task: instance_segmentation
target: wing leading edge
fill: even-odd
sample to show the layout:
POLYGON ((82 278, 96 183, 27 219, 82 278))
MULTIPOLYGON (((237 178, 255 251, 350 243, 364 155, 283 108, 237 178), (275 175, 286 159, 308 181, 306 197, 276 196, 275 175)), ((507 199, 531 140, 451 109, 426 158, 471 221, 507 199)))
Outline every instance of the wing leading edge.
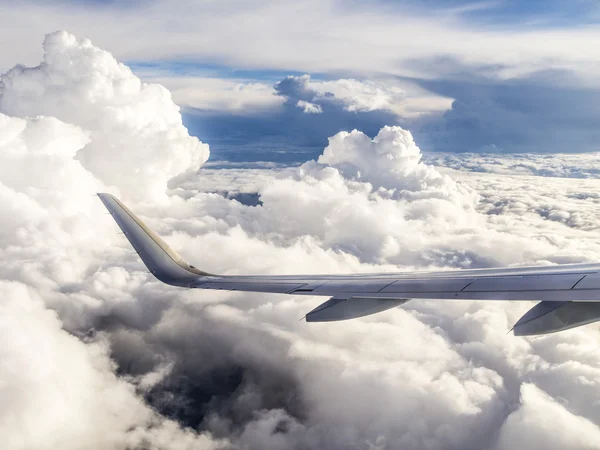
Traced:
POLYGON ((182 258, 118 199, 110 194, 99 192, 98 196, 151 273, 162 282, 176 286, 191 288, 304 295, 326 296, 330 299, 306 315, 306 321, 335 321, 360 317, 393 308, 411 299, 520 300, 536 300, 540 302, 521 318, 514 327, 515 335, 543 334, 567 329, 600 320, 600 293, 600 264, 585 264, 489 269, 458 270, 435 272, 415 272, 343 275, 282 275, 236 276, 216 275, 197 269, 182 258))

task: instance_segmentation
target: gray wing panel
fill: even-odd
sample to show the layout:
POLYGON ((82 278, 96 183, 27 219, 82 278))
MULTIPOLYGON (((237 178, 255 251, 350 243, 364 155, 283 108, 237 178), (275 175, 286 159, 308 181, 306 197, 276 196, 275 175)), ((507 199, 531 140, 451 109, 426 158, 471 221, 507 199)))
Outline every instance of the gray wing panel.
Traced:
POLYGON ((569 290, 579 282, 584 276, 580 274, 557 274, 553 275, 538 275, 516 276, 506 277, 502 276, 498 277, 486 277, 478 279, 464 288, 465 292, 471 292, 494 291, 500 292, 507 291, 532 291, 555 290, 569 290))
POLYGON ((590 275, 586 275, 575 285, 573 289, 577 290, 592 289, 600 289, 600 274, 594 274, 590 275))
POLYGON ((450 292, 459 292, 466 288, 472 283, 476 281, 476 278, 461 278, 431 279, 403 280, 398 280, 381 290, 382 293, 420 292, 425 293, 450 292))
POLYGON ((313 290, 313 294, 318 295, 328 295, 328 293, 374 293, 379 292, 387 286, 395 282, 395 279, 371 279, 367 277, 362 279, 325 281, 320 286, 313 290))
POLYGON ((458 299, 481 300, 528 300, 551 301, 600 301, 600 289, 573 289, 581 284, 583 275, 550 274, 537 276, 484 277, 477 279, 463 277, 425 280, 389 279, 371 279, 367 277, 342 281, 338 279, 330 281, 319 279, 285 280, 274 277, 235 277, 201 278, 191 286, 206 289, 219 289, 261 292, 275 292, 302 295, 335 296, 343 298, 358 297, 398 299, 458 299))

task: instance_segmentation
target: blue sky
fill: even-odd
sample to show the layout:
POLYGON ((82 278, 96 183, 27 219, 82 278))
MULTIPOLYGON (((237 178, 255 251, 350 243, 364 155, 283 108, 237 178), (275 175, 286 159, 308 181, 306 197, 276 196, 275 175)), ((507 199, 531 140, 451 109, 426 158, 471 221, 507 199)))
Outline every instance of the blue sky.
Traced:
MULTIPOLYGON (((425 0, 420 2, 411 2, 415 8, 425 10, 443 10, 454 11, 461 15, 467 20, 486 25, 512 25, 517 26, 526 24, 540 26, 580 25, 584 24, 597 23, 599 6, 595 0, 574 0, 570 1, 550 0, 490 0, 472 1, 450 0, 425 0)), ((405 2, 389 0, 382 0, 385 4, 401 6, 405 2)))

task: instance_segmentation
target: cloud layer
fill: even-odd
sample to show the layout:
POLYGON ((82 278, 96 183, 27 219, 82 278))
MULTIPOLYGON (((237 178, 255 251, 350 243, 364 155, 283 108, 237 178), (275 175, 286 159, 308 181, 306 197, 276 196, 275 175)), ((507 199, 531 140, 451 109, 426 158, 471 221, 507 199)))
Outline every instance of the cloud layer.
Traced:
POLYGON ((0 316, 0 351, 6 363, 0 370, 4 402, 0 412, 0 428, 8 448, 145 448, 168 449, 205 448, 347 448, 508 449, 528 444, 554 448, 598 448, 600 409, 594 400, 600 378, 597 350, 600 338, 594 325, 542 338, 521 339, 505 333, 529 305, 507 302, 453 302, 415 301, 387 313, 347 323, 307 324, 297 320, 321 300, 315 298, 173 289, 150 277, 93 194, 104 189, 117 193, 184 256, 206 271, 228 273, 356 272, 517 264, 592 261, 600 254, 595 232, 597 179, 548 180, 541 177, 469 172, 427 165, 408 130, 387 126, 375 133, 345 132, 331 136, 319 160, 277 170, 197 169, 208 156, 208 148, 187 133, 166 89, 142 83, 107 53, 64 32, 46 37, 44 63, 34 68, 16 67, 2 77, 0 87, 0 207, 5 211, 0 222, 0 296, 4 299, 0 316), (260 202, 239 202, 225 190, 251 195, 260 202))
MULTIPOLYGON (((537 11, 535 26, 530 22, 517 26, 513 23, 491 23, 476 20, 476 15, 468 14, 469 8, 453 8, 457 3, 441 2, 425 7, 419 2, 404 2, 400 5, 383 1, 343 4, 334 0, 309 0, 301 8, 293 1, 237 0, 225 3, 199 3, 189 0, 158 0, 151 2, 100 2, 62 1, 52 4, 29 0, 16 4, 0 4, 0 15, 6 20, 0 35, 0 67, 6 69, 15 63, 34 64, 39 59, 38 38, 49 29, 69 29, 86 36, 116 53, 121 60, 156 61, 185 60, 224 65, 237 68, 321 72, 369 73, 378 72, 416 76, 432 75, 408 66, 416 59, 430 59, 441 55, 455 58, 468 65, 496 67, 500 73, 527 73, 552 67, 572 68, 593 78, 598 74, 599 51, 589 43, 598 40, 598 28, 593 24, 594 14, 583 14, 585 22, 553 24, 545 22, 563 14, 548 15, 549 6, 527 8, 513 18, 524 20, 525 12, 537 11)), ((494 10, 491 2, 467 3, 471 7, 494 10)), ((561 5, 563 9, 572 10, 569 5, 561 5)), ((574 9, 582 3, 576 1, 574 9)))

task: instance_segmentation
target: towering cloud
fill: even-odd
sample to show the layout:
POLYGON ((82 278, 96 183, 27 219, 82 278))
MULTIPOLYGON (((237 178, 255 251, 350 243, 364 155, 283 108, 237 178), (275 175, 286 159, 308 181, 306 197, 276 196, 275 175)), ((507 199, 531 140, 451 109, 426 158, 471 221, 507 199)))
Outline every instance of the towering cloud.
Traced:
MULTIPOLYGON (((136 384, 117 377, 106 337, 100 336, 87 343, 63 331, 58 314, 46 308, 50 305, 59 311, 69 309, 72 319, 62 315, 72 332, 89 321, 77 315, 94 303, 98 306, 101 277, 95 277, 95 293, 82 291, 78 284, 96 271, 98 262, 90 255, 113 242, 109 233, 95 226, 101 210, 92 195, 113 185, 128 197, 156 201, 165 198, 166 180, 183 171, 196 169, 207 157, 209 148, 187 134, 176 107, 163 87, 142 84, 126 67, 114 60, 111 55, 62 31, 45 37, 45 61, 36 68, 16 67, 0 78, 0 207, 3 211, 0 223, 0 291, 2 299, 0 328, 3 363, 0 375, 3 402, 0 411, 0 431, 7 449, 39 448, 96 449, 131 448, 216 448, 222 445, 206 434, 201 435, 157 414, 136 392, 136 384)), ((113 277, 107 283, 114 288, 121 274, 108 271, 113 277)))
POLYGON ((76 154, 83 167, 108 186, 117 186, 135 198, 157 199, 163 196, 167 180, 186 170, 196 171, 209 156, 208 147, 189 135, 182 123, 179 107, 171 100, 170 93, 160 85, 143 83, 124 65, 118 62, 110 53, 93 46, 89 40, 80 40, 65 32, 57 32, 47 36, 44 42, 44 62, 33 68, 15 67, 1 77, 0 111, 11 116, 49 116, 80 127, 88 134, 89 140, 76 154))
POLYGON ((415 143, 411 133, 399 127, 386 126, 382 128, 372 140, 362 132, 355 130, 350 133, 346 132, 341 132, 329 139, 329 144, 318 161, 323 164, 338 168, 345 177, 368 181, 376 188, 381 187, 385 188, 412 191, 428 191, 437 190, 441 196, 449 196, 459 190, 455 182, 432 167, 421 162, 421 152, 415 143))

